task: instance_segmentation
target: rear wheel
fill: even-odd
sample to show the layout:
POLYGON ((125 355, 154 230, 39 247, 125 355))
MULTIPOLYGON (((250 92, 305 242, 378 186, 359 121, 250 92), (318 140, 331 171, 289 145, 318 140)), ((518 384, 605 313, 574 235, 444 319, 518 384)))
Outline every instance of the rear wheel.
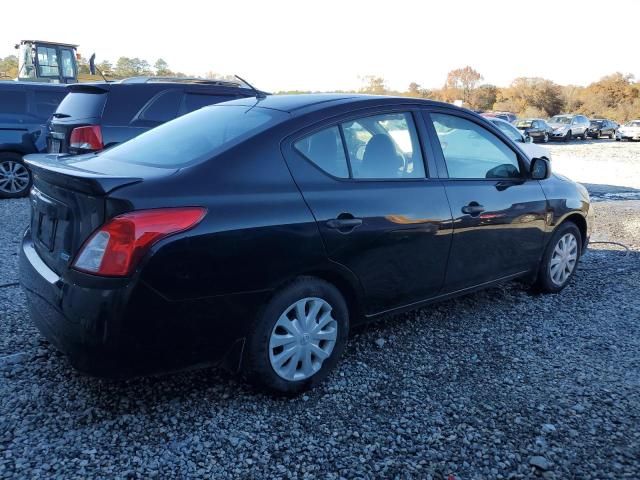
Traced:
POLYGON ((616 138, 616 134, 615 130, 611 132, 609 136, 610 139, 614 139, 616 138))
POLYGON ((322 381, 336 364, 345 346, 348 335, 349 322, 347 305, 343 297, 335 287, 328 282, 312 277, 301 277, 279 291, 268 303, 247 339, 243 369, 247 377, 251 382, 277 393, 296 394, 313 387, 322 381))
POLYGON ((0 198, 17 198, 27 195, 32 183, 32 179, 31 174, 23 162, 21 155, 11 152, 0 153, 0 198))
POLYGON ((535 286, 542 292, 552 293, 556 293, 562 290, 569 282, 575 273, 581 254, 581 250, 582 240, 580 231, 574 223, 570 222, 565 222, 556 228, 546 248, 539 270, 535 286))

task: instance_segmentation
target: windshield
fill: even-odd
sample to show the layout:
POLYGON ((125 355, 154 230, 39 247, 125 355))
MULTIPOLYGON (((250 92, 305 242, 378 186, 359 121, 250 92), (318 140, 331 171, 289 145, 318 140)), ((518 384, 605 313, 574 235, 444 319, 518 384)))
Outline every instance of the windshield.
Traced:
POLYGON ((530 120, 520 120, 522 121, 518 121, 516 125, 519 128, 528 128, 532 127, 532 123, 534 123, 530 120))
POLYGON ((590 124, 592 126, 601 126, 603 123, 603 121, 597 120, 593 121, 591 121, 590 124))
POLYGON ((640 127, 640 120, 634 120, 636 121, 631 121, 625 124, 626 127, 640 127))
POLYGON ((106 156, 110 159, 151 166, 172 168, 181 167, 210 158, 254 135, 288 116, 285 112, 256 107, 216 105, 202 108, 152 129, 136 137, 101 154, 106 156))
POLYGON ((572 117, 562 116, 555 116, 550 119, 550 123, 569 124, 571 123, 572 117))
POLYGON ((492 120, 492 122, 495 125, 512 140, 518 142, 524 142, 522 135, 519 130, 515 128, 510 124, 503 121, 497 120, 492 120))

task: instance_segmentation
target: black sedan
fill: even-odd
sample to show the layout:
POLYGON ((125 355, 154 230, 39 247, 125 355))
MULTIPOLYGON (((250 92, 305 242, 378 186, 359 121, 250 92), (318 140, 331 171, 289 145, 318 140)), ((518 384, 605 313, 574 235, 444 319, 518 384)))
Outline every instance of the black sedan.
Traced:
POLYGON ((599 139, 597 138, 607 137, 611 139, 616 139, 616 132, 619 126, 618 124, 610 120, 604 119, 591 119, 589 128, 587 132, 587 136, 592 138, 599 139))
POLYGON ((300 95, 238 100, 201 109, 172 121, 102 153, 77 156, 33 155, 27 161, 35 173, 31 199, 32 221, 22 240, 19 275, 33 320, 44 336, 67 355, 78 369, 97 375, 130 375, 220 361, 230 369, 243 371, 248 379, 277 392, 296 393, 317 384, 337 364, 352 326, 515 279, 527 281, 543 292, 559 292, 570 282, 591 233, 591 206, 585 188, 551 172, 547 159, 531 159, 495 126, 474 113, 445 104, 417 99, 344 95, 300 95))
POLYGON ((553 131, 552 127, 543 119, 522 119, 515 122, 515 127, 522 131, 524 135, 530 137, 533 141, 547 143, 553 131))

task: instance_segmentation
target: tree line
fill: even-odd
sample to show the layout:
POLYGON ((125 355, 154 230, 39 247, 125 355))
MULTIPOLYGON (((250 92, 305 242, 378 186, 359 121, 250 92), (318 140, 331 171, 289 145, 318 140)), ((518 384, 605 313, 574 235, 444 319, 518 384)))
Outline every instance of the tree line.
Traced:
MULTIPOLYGON (((447 102, 461 101, 464 106, 479 111, 497 110, 513 112, 521 117, 549 117, 562 112, 583 114, 593 118, 599 117, 610 118, 621 122, 640 117, 640 82, 631 75, 616 72, 586 86, 559 85, 550 80, 537 77, 517 77, 507 88, 483 83, 484 77, 469 65, 449 72, 442 88, 428 89, 415 82, 411 82, 405 91, 390 90, 383 76, 372 75, 361 77, 362 88, 345 92, 403 96, 425 98, 447 102)), ((160 58, 152 65, 147 60, 136 57, 119 57, 115 64, 105 60, 97 64, 98 69, 110 80, 135 76, 152 76, 187 77, 185 73, 172 70, 166 61, 160 58)), ((0 78, 16 78, 18 71, 18 59, 14 54, 0 59, 0 78)), ((81 57, 78 64, 80 74, 89 74, 89 61, 81 57)), ((220 76, 210 70, 204 78, 222 78, 228 80, 230 76, 220 76)), ((308 91, 281 91, 277 93, 311 93, 308 91)))

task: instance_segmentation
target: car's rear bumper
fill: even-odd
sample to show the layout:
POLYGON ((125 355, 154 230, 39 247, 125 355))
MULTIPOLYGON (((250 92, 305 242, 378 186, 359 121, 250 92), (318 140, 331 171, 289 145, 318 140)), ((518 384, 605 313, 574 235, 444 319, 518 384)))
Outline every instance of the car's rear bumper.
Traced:
POLYGON ((171 370, 199 363, 215 363, 224 359, 229 352, 235 354, 230 363, 240 362, 238 352, 261 304, 267 296, 265 292, 232 295, 185 301, 169 301, 141 281, 114 281, 95 277, 83 279, 80 273, 74 272, 68 278, 58 276, 38 256, 28 230, 24 237, 20 253, 20 281, 26 295, 29 313, 38 330, 58 349, 66 355, 77 369, 93 375, 116 377, 137 375, 171 370))

